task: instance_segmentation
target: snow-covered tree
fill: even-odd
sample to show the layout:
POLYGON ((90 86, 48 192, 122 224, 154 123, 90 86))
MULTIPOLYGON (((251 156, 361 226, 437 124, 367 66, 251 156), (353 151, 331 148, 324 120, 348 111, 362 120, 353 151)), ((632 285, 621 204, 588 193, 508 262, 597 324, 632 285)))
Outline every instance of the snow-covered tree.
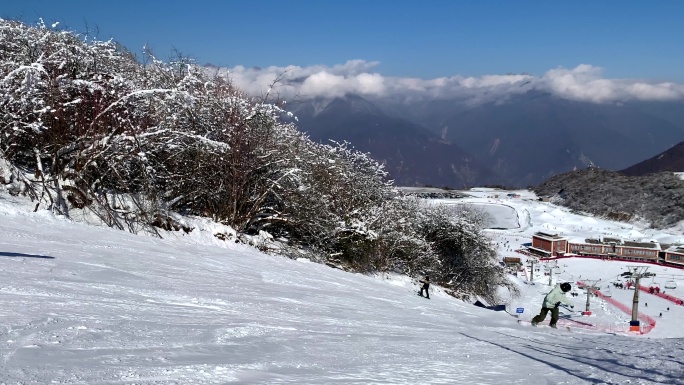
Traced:
POLYGON ((470 211, 463 211, 461 217, 455 217, 447 207, 441 206, 425 208, 421 224, 421 231, 427 241, 431 243, 434 252, 438 255, 441 262, 438 270, 433 273, 444 286, 453 289, 456 295, 475 295, 491 303, 499 303, 497 288, 502 286, 508 288, 512 292, 517 292, 515 285, 507 279, 503 269, 498 265, 496 251, 490 239, 482 231, 482 227, 478 225, 478 213, 470 211), (476 217, 471 219, 469 215, 476 217))

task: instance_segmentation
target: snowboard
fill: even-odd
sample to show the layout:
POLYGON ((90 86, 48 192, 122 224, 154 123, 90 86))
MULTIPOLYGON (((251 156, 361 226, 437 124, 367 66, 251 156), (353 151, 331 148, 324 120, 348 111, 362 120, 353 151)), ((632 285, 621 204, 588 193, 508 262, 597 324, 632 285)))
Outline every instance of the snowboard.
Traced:
MULTIPOLYGON (((518 319, 518 323, 522 325, 530 326, 531 327, 536 327, 532 325, 531 321, 519 320, 518 319)), ((557 326, 556 330, 562 330, 571 331, 570 326, 558 325, 557 326)), ((551 328, 548 323, 541 324, 541 323, 536 325, 537 328, 541 328, 552 329, 552 330, 555 328, 551 328)))
POLYGON ((420 292, 417 292, 417 294, 418 296, 426 299, 431 299, 428 297, 423 296, 420 292))

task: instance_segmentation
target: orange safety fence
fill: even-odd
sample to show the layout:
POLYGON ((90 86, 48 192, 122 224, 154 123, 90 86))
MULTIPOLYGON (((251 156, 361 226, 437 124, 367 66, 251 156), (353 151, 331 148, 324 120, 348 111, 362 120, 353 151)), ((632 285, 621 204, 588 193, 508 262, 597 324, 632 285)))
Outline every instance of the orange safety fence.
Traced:
POLYGON ((611 261, 630 262, 643 264, 647 264, 666 267, 676 269, 684 270, 684 265, 668 262, 663 262, 650 259, 640 259, 636 260, 623 257, 612 256, 590 255, 569 254, 547 257, 540 256, 525 250, 524 252, 516 250, 518 253, 530 256, 536 256, 540 261, 573 258, 579 258, 594 259, 606 261, 611 261))
POLYGON ((650 292, 650 287, 644 286, 645 285, 640 285, 640 289, 648 293, 668 300, 678 305, 684 305, 684 300, 674 296, 660 292, 650 292))
MULTIPOLYGON (((600 290, 594 289, 593 288, 592 293, 598 297, 609 303, 615 307, 626 313, 631 315, 632 311, 631 307, 603 294, 600 290)), ((640 322, 640 334, 644 334, 648 333, 655 327, 656 323, 655 319, 643 313, 639 312, 637 317, 640 322)), ((617 326, 614 328, 608 328, 612 330, 603 330, 606 331, 620 331, 622 332, 630 330, 627 326, 623 327, 617 326)), ((579 280, 576 284, 584 286, 585 284, 579 280)))

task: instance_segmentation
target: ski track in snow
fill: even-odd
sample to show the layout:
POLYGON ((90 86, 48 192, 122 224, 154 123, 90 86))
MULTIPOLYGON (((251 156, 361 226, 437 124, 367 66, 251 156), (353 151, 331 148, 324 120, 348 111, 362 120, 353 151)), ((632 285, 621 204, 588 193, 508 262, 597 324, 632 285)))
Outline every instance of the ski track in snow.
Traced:
MULTIPOLYGON (((374 277, 347 273, 317 264, 264 255, 245 247, 221 248, 200 243, 197 239, 157 239, 71 223, 50 217, 9 212, 0 221, 0 327, 0 384, 431 384, 683 384, 682 338, 652 339, 647 336, 610 335, 574 328, 569 332, 518 325, 513 317, 460 302, 433 288, 430 302, 413 294, 417 287, 396 277, 374 277)), ((522 299, 535 311, 544 288, 526 288, 522 299)), ((0 203, 0 210, 11 211, 0 203)))

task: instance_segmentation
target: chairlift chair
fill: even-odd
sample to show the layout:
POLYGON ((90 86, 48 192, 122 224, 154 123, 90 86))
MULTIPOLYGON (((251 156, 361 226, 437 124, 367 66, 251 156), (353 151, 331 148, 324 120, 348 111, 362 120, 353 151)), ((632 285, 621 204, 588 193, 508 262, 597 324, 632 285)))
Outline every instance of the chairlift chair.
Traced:
POLYGON ((608 286, 606 291, 602 294, 606 297, 612 297, 612 294, 610 286, 608 286))
POLYGON ((664 287, 667 289, 676 289, 677 287, 677 285, 675 281, 674 280, 670 280, 665 282, 664 287))

